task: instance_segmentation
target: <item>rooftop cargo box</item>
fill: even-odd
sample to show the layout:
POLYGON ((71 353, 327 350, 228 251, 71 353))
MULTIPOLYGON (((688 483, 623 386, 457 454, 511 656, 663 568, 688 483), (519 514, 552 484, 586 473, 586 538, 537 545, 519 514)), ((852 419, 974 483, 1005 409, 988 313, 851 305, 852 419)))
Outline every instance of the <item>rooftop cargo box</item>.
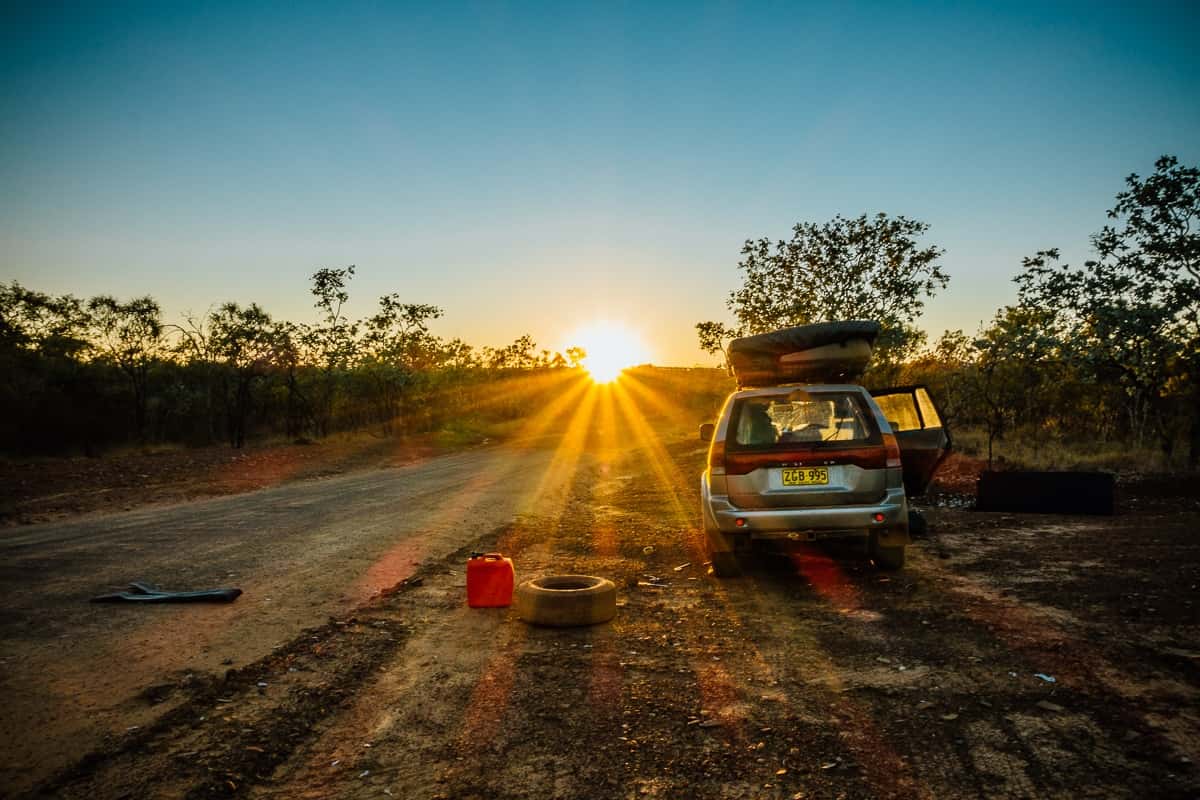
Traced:
POLYGON ((729 346, 730 367, 739 388, 769 386, 787 383, 820 383, 853 382, 859 378, 869 363, 880 327, 875 321, 844 321, 820 323, 783 329, 769 333, 735 339, 729 346))

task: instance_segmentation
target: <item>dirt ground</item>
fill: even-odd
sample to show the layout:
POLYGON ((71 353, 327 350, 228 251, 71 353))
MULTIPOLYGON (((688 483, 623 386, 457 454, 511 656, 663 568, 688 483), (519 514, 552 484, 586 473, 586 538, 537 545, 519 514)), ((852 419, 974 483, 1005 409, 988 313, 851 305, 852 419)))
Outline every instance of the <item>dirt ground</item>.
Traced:
POLYGON ((380 595, 289 636, 252 662, 162 674, 118 710, 128 721, 71 764, 9 794, 54 797, 452 798, 703 797, 717 798, 1200 797, 1200 631, 1196 606, 1200 581, 1200 486, 1195 479, 1123 481, 1122 513, 1114 518, 977 513, 966 507, 973 465, 962 458, 949 463, 928 515, 931 535, 913 545, 905 572, 881 574, 853 549, 763 553, 744 578, 717 581, 704 568, 698 524, 698 481, 705 450, 681 429, 659 434, 629 402, 600 400, 592 426, 569 425, 520 513, 510 523, 471 534, 454 552, 428 559, 380 595), (514 557, 520 578, 571 571, 607 576, 619 584, 619 613, 609 625, 567 630, 526 627, 510 609, 472 610, 465 606, 464 566, 469 551, 496 549, 514 557))
POLYGON ((98 458, 0 459, 0 527, 47 522, 90 513, 112 513, 158 503, 176 503, 193 499, 252 491, 298 480, 322 478, 357 470, 395 466, 428 457, 438 451, 431 437, 417 437, 401 442, 368 434, 349 434, 306 444, 252 444, 238 451, 223 445, 200 448, 175 448, 130 452, 98 458))

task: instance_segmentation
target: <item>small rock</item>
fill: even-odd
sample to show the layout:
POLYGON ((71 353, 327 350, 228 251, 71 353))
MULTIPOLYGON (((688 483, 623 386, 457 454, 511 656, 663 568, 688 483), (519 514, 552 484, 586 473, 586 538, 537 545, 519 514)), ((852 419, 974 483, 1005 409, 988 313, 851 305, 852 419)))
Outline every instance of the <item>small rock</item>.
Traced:
POLYGON ((942 715, 941 719, 944 721, 954 721, 960 716, 956 713, 950 713, 942 715))

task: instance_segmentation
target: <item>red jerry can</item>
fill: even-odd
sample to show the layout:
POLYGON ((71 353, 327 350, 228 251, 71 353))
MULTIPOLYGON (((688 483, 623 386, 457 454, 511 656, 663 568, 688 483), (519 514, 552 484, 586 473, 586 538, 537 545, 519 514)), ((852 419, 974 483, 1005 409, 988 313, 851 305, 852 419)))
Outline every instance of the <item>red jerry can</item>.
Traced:
POLYGON ((467 589, 469 606, 474 608, 487 607, 506 607, 511 605, 514 583, 514 568, 512 560, 498 553, 473 553, 468 561, 467 570, 467 589))

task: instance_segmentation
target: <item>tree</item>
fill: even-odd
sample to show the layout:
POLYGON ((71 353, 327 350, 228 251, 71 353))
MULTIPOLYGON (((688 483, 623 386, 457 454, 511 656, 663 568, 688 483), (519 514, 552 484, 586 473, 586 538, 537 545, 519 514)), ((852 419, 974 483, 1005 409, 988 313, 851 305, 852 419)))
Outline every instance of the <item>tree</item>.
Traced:
POLYGON ((1179 346, 1170 356, 1177 359, 1185 372, 1180 382, 1190 384, 1190 439, 1188 463, 1194 469, 1200 466, 1200 167, 1182 167, 1174 156, 1164 155, 1156 161, 1154 173, 1144 180, 1134 173, 1126 178, 1127 189, 1116 196, 1116 204, 1108 213, 1109 218, 1120 221, 1120 227, 1107 226, 1093 239, 1102 261, 1118 264, 1114 270, 1135 276, 1130 281, 1132 292, 1142 300, 1152 298, 1174 318, 1166 327, 1165 335, 1179 346))
POLYGON ((587 358, 587 350, 578 346, 572 346, 567 348, 565 352, 568 363, 571 368, 578 368, 582 366, 582 362, 587 358))
POLYGON ((88 340, 89 317, 83 303, 72 295, 53 296, 25 288, 15 281, 7 285, 0 284, 0 375, 5 376, 0 386, 0 439, 10 449, 26 451, 53 450, 78 444, 91 456, 96 440, 104 438, 101 426, 112 421, 97 379, 102 371, 99 364, 86 360, 92 346, 88 340))
POLYGON ((485 359, 488 367, 495 369, 528 369, 537 366, 536 343, 529 334, 525 334, 503 348, 485 348, 485 359))
POLYGON ((981 332, 971 345, 976 357, 973 370, 966 373, 966 391, 973 394, 982 415, 988 438, 988 469, 993 464, 994 442, 1010 429, 1024 423, 1031 432, 1040 426, 1045 417, 1038 397, 1042 381, 1048 377, 1047 365, 1057 357, 1059 341, 1053 334, 1050 316, 1044 311, 1018 306, 1008 306, 997 312, 991 324, 981 332))
POLYGON ((442 316, 442 310, 434 305, 402 303, 395 293, 380 298, 379 311, 361 324, 363 329, 361 366, 371 381, 371 395, 384 432, 390 433, 395 420, 401 416, 404 393, 441 362, 444 352, 440 339, 429 332, 428 322, 442 316))
POLYGON ((967 384, 977 356, 972 339, 961 330, 946 330, 935 343, 905 365, 903 383, 925 385, 936 399, 940 416, 947 427, 952 430, 966 422, 974 411, 973 398, 967 384))
POLYGON ((91 299, 88 304, 97 345, 102 357, 111 361, 127 377, 133 396, 134 428, 139 440, 145 436, 148 399, 148 377, 151 363, 161 355, 163 327, 160 307, 153 298, 146 296, 122 303, 110 296, 99 296, 91 299))
POLYGON ((191 373, 189 383, 203 415, 203 441, 210 444, 219 438, 219 425, 218 402, 220 367, 210 324, 214 314, 212 307, 204 315, 198 316, 188 312, 183 315, 184 325, 172 324, 166 326, 174 333, 173 354, 191 373))
POLYGON ((1113 383, 1122 389, 1129 428, 1136 442, 1148 427, 1156 433, 1163 451, 1170 455, 1176 441, 1172 396, 1191 389, 1191 441, 1188 464, 1195 468, 1200 460, 1200 189, 1200 169, 1180 167, 1175 157, 1165 156, 1156 161, 1156 172, 1144 181, 1134 173, 1126 179, 1127 190, 1119 193, 1108 216, 1119 224, 1106 226, 1091 239, 1098 257, 1075 269, 1059 262, 1058 249, 1043 250, 1023 261, 1024 271, 1017 278, 1022 303, 1057 315, 1068 329, 1073 356, 1089 370, 1097 384, 1113 383))
POLYGON ((459 338, 455 338, 444 344, 441 359, 442 363, 451 369, 459 371, 472 369, 478 365, 477 357, 474 352, 474 347, 459 338))
POLYGON ((255 303, 244 308, 230 301, 209 314, 212 348, 224 369, 225 387, 224 396, 226 405, 228 431, 231 447, 242 448, 245 443, 249 415, 252 409, 254 383, 268 374, 278 345, 277 331, 269 315, 255 303))
POLYGON ((7 285, 0 285, 0 345, 26 348, 41 352, 53 350, 61 352, 78 353, 87 348, 87 328, 89 317, 81 301, 70 294, 57 297, 27 289, 14 281, 7 285))
POLYGON ((314 431, 317 436, 326 436, 332 423, 334 402, 343 375, 358 354, 358 326, 342 313, 349 296, 346 285, 355 272, 355 265, 350 265, 344 268, 321 268, 313 275, 311 292, 317 299, 314 305, 322 314, 317 325, 305 327, 300 338, 318 368, 313 402, 314 408, 314 431))
POLYGON ((925 222, 879 214, 848 219, 839 215, 827 223, 796 223, 789 241, 746 240, 741 252, 742 287, 730 294, 727 304, 739 323, 733 330, 714 322, 697 325, 702 348, 715 354, 728 334, 749 335, 786 327, 828 321, 871 318, 882 324, 875 360, 882 363, 898 362, 915 350, 923 341, 923 334, 914 324, 922 313, 925 300, 947 285, 948 277, 936 262, 944 252, 935 246, 921 247, 916 240, 930 228, 925 222))
POLYGON ((728 367, 729 363, 728 343, 738 336, 737 330, 720 322, 712 321, 706 321, 695 324, 700 347, 703 351, 713 355, 721 354, 723 361, 723 366, 728 367))

